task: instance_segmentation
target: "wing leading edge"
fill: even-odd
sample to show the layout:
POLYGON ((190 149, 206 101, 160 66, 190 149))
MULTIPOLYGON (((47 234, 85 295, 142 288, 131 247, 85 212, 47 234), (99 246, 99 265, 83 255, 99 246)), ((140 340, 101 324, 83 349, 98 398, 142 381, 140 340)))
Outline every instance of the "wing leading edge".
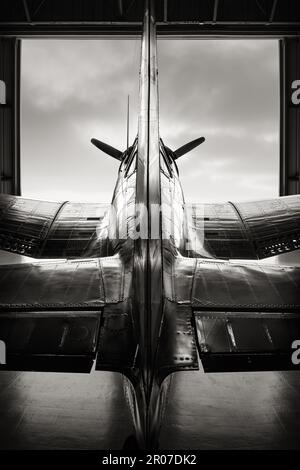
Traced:
MULTIPOLYGON (((300 195, 295 195, 260 201, 236 203, 200 204, 187 204, 186 209, 190 226, 191 241, 193 246, 193 239, 203 239, 205 248, 214 257, 220 259, 261 259, 295 250, 300 247, 300 195)), ((191 253, 187 256, 198 256, 191 253)))
POLYGON ((107 240, 107 232, 108 220, 106 216, 111 205, 105 204, 59 202, 43 201, 1 194, 0 199, 0 249, 35 258, 80 258, 110 256, 107 240))

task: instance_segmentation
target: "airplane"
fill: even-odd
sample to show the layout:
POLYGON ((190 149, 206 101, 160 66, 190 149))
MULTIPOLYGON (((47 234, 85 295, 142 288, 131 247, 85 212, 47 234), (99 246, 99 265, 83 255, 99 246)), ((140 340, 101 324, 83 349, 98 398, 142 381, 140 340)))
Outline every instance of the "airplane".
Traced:
POLYGON ((146 0, 141 45, 140 86, 140 106, 138 118, 138 134, 131 146, 123 152, 95 139, 91 143, 119 162, 118 176, 111 204, 39 201, 5 194, 0 195, 0 249, 36 258, 39 262, 0 266, 0 339, 6 346, 6 363, 0 366, 1 370, 74 372, 113 371, 124 375, 125 395, 132 414, 135 431, 134 442, 140 449, 156 449, 159 445, 159 434, 167 401, 172 373, 199 369, 201 361, 204 372, 227 372, 299 369, 298 350, 300 335, 300 268, 262 263, 258 260, 300 248, 300 195, 253 202, 206 204, 185 204, 177 164, 179 158, 204 141, 202 137, 174 151, 165 145, 159 134, 158 77, 155 16, 153 0, 146 0))

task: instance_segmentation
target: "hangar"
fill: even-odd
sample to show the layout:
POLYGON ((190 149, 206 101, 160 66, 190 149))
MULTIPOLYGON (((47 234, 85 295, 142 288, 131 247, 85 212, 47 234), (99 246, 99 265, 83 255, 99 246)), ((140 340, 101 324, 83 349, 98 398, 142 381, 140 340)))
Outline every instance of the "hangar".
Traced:
MULTIPOLYGON (((7 15, 1 25, 1 56, 2 60, 1 91, 2 125, 3 133, 1 162, 2 192, 9 194, 20 194, 20 55, 21 41, 27 37, 102 37, 114 35, 120 37, 137 37, 141 31, 141 18, 139 14, 140 2, 92 2, 88 3, 78 2, 66 2, 59 4, 55 2, 31 2, 24 0, 20 2, 10 2, 7 6, 7 15), (86 5, 95 7, 92 11, 86 11, 86 5)), ((298 131, 297 127, 299 96, 299 84, 297 70, 299 47, 297 35, 298 24, 295 20, 297 13, 296 3, 290 2, 240 2, 241 11, 237 11, 236 4, 224 1, 204 2, 157 2, 159 34, 169 37, 219 38, 232 37, 236 38, 253 37, 279 39, 280 48, 281 86, 281 195, 298 193, 299 178, 298 165, 298 131)))

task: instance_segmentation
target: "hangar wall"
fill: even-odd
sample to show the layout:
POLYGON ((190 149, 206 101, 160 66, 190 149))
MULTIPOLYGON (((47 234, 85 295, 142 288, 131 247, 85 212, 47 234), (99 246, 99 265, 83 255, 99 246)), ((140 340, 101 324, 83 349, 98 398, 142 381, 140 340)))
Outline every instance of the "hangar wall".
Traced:
POLYGON ((290 195, 300 193, 300 38, 286 38, 280 40, 280 138, 280 195, 290 195))
POLYGON ((0 38, 0 193, 20 195, 20 186, 20 55, 21 43, 19 39, 13 38, 0 38))

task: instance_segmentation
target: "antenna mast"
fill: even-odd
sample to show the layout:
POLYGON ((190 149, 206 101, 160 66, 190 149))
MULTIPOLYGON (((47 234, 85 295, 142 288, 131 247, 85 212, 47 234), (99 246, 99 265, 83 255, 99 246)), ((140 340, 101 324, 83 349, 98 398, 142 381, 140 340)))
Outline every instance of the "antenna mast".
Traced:
POLYGON ((129 116, 130 106, 130 95, 128 95, 127 100, 127 150, 129 147, 129 120, 130 114, 129 116))

